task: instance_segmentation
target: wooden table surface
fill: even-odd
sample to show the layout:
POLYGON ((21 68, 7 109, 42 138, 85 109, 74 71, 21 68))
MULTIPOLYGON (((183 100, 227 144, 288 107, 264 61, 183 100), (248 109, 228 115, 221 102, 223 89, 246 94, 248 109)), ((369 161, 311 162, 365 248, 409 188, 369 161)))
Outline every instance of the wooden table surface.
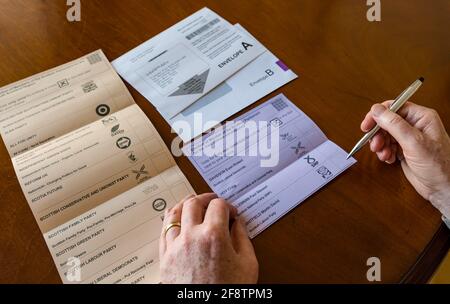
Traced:
MULTIPOLYGON (((99 48, 112 60, 206 5, 233 23, 240 23, 298 74, 299 78, 254 105, 282 92, 319 125, 329 138, 348 151, 360 137, 359 123, 373 103, 396 97, 403 89, 419 76, 425 76, 425 84, 413 98, 415 102, 438 109, 446 127, 450 130, 450 4, 448 0, 407 0, 381 1, 381 22, 368 22, 366 1, 283 1, 235 0, 219 1, 81 0, 81 22, 69 23, 66 19, 66 1, 40 0, 0 0, 0 87, 80 57, 99 48)), ((357 155, 358 163, 276 223, 253 241, 260 264, 260 282, 319 283, 367 283, 368 257, 380 257, 382 283, 425 281, 447 248, 448 234, 442 225, 439 212, 417 194, 404 177, 399 165, 390 166, 379 162, 367 147, 357 155)), ((0 283, 60 283, 59 276, 19 185, 5 147, 0 143, 0 283)), ((139 106, 144 110, 169 146, 174 137, 168 125, 139 93, 127 85, 139 106)), ((185 157, 175 159, 198 193, 211 190, 185 157)))

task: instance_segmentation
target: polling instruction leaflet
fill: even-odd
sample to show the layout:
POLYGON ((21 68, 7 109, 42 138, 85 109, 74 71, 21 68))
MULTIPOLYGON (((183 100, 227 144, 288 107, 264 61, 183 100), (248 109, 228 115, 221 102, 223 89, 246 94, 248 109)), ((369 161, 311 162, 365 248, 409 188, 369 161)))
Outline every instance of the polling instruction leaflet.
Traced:
POLYGON ((317 125, 283 95, 279 95, 236 119, 233 125, 223 125, 184 146, 183 151, 210 186, 218 195, 228 200, 238 209, 238 213, 245 219, 249 235, 253 238, 289 211, 356 162, 353 158, 346 160, 347 153, 327 138, 317 125), (265 126, 265 128, 251 128, 252 125, 265 126), (211 151, 215 151, 215 155, 211 155, 211 151))
MULTIPOLYGON (((224 120, 289 82, 297 78, 297 76, 285 63, 269 51, 267 49, 265 52, 217 87, 178 114, 174 118, 164 117, 184 142, 187 142, 221 123, 224 120)), ((238 24, 234 26, 242 32, 249 34, 243 27, 238 24)))
POLYGON ((157 131, 142 111, 134 102, 123 83, 112 68, 103 53, 99 50, 72 62, 0 89, 0 128, 2 137, 8 148, 19 183, 46 241, 63 283, 159 283, 159 275, 157 245, 162 226, 163 212, 194 191, 178 167, 157 131))
POLYGON ((137 47, 114 61, 113 65, 121 76, 127 81, 152 103, 164 117, 172 118, 248 64, 265 51, 264 47, 255 39, 231 24, 208 8, 204 8, 137 47))

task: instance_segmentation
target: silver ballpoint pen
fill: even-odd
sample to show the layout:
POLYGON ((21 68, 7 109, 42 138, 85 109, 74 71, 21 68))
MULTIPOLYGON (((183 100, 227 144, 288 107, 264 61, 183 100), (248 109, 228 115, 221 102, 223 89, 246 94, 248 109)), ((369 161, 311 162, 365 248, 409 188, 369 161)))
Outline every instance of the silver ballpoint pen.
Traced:
MULTIPOLYGON (((424 81, 424 77, 421 77, 413 83, 394 100, 389 109, 391 111, 395 113, 400 109, 413 94, 417 91, 424 81)), ((348 155, 347 158, 348 159, 361 149, 368 141, 372 139, 375 134, 381 129, 377 124, 376 126, 366 133, 354 147, 348 155)))

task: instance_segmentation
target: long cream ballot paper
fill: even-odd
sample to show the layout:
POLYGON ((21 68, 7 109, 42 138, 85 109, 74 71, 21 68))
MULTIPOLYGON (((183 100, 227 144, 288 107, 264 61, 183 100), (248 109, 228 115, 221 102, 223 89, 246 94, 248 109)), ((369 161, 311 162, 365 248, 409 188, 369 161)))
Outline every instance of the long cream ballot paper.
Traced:
POLYGON ((134 101, 123 83, 101 50, 81 58, 6 86, 0 89, 0 133, 11 157, 31 149, 41 144, 94 121, 101 117, 118 111, 134 103, 134 101))
POLYGON ((159 283, 159 239, 162 227, 163 213, 166 208, 170 208, 193 191, 188 182, 178 167, 172 167, 167 170, 133 188, 47 232, 44 236, 61 277, 64 283, 86 283, 90 284, 109 283, 159 283), (76 277, 78 271, 80 282, 74 282, 71 278, 76 277), (73 262, 73 257, 78 258, 77 264, 73 262))
POLYGON ((158 241, 162 225, 163 212, 181 199, 194 191, 178 167, 155 128, 136 104, 102 52, 100 50, 72 62, 5 87, 0 89, 0 128, 3 139, 10 153, 19 183, 46 241, 61 277, 64 283, 159 283, 158 250, 158 241))

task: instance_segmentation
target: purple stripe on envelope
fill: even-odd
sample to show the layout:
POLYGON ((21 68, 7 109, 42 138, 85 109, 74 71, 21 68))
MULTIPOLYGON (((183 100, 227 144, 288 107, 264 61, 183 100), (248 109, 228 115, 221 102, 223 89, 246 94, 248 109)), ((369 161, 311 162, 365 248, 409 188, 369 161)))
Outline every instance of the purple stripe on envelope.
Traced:
POLYGON ((282 61, 280 60, 275 63, 284 71, 288 71, 289 69, 289 67, 282 61))

